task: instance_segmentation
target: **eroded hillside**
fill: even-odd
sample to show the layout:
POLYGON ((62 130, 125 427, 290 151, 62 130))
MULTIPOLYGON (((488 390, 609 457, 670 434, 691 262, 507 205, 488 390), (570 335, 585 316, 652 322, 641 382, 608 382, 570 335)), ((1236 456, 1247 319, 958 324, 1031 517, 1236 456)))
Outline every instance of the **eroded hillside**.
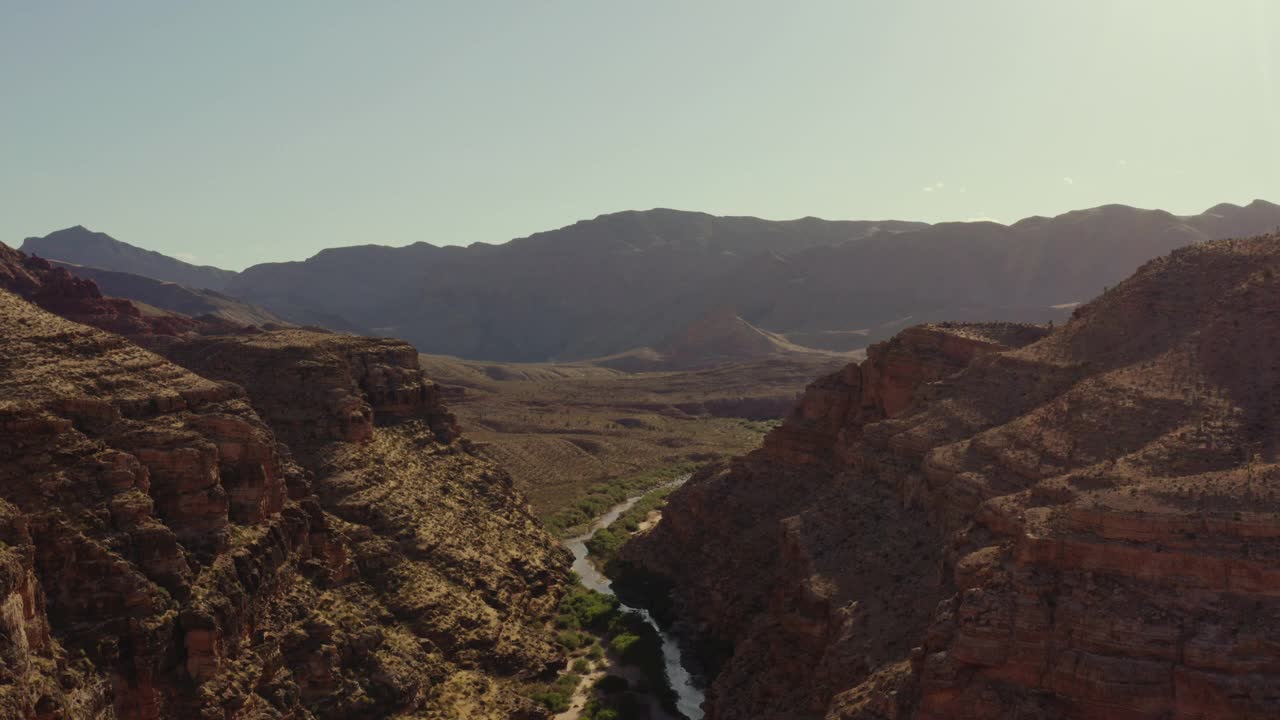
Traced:
POLYGON ((1280 328, 1280 236, 1193 245, 1146 264, 1133 277, 1077 311, 1069 322, 1038 342, 1031 328, 954 326, 917 327, 870 349, 867 361, 814 383, 786 423, 769 436, 763 448, 727 466, 704 473, 672 496, 660 525, 624 550, 629 559, 674 581, 681 608, 699 623, 704 644, 725 651, 709 696, 709 718, 1265 718, 1280 715, 1280 655, 1274 628, 1280 627, 1280 467, 1275 464, 1279 373, 1273 339, 1280 328))
POLYGON ((103 300, 94 285, 11 251, 0 265, 3 286, 80 319, 135 333, 131 338, 175 359, 178 365, 120 336, 68 321, 0 288, 0 603, 0 716, 25 718, 308 717, 538 718, 546 714, 523 695, 523 684, 563 664, 544 622, 567 583, 568 555, 540 529, 500 468, 468 451, 408 344, 302 331, 220 333, 213 327, 151 327, 128 302, 103 300))

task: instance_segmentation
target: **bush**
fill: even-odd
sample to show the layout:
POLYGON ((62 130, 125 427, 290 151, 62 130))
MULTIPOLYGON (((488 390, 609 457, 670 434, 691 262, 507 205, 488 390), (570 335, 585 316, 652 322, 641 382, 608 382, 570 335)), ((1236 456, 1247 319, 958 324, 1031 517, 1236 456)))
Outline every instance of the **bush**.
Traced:
POLYGON ((577 658, 574 662, 572 666, 573 671, 579 673, 587 673, 590 669, 590 663, 584 658, 577 658))
MULTIPOLYGON (((576 586, 565 595, 560 604, 561 616, 571 617, 576 624, 568 626, 574 629, 587 628, 598 631, 604 631, 614 622, 619 614, 619 601, 614 597, 576 586)), ((556 625, 560 624, 559 617, 556 625)))
POLYGON ((608 508, 634 495, 660 486, 682 475, 692 473, 698 466, 694 463, 682 463, 676 465, 627 476, 605 480, 593 486, 579 498, 544 521, 548 529, 559 536, 566 536, 600 515, 608 508))
POLYGON ((570 706, 570 695, 563 694, 554 690, 547 690, 533 693, 531 697, 536 702, 542 705, 552 712, 559 713, 567 711, 570 706))
POLYGON ((629 661, 629 654, 640 640, 640 636, 630 633, 623 633, 616 636, 611 640, 610 645, 611 651, 624 661, 629 661))
POLYGON ((582 633, 575 630, 565 630, 557 634, 557 641, 561 646, 570 651, 578 649, 591 642, 590 638, 582 633))
POLYGON ((586 544, 589 554, 606 562, 615 556, 629 537, 628 533, 615 530, 613 526, 599 530, 586 544))
POLYGON ((600 566, 605 568, 607 575, 614 576, 611 567, 622 547, 639 528, 641 524, 653 510, 659 510, 664 507, 670 494, 674 491, 675 487, 659 487, 640 499, 611 525, 598 531, 587 543, 588 552, 600 566))
MULTIPOLYGON (((671 688, 666 674, 665 663, 662 653, 661 640, 657 632, 639 615, 628 613, 619 618, 612 630, 615 635, 609 647, 622 663, 637 667, 643 675, 644 683, 641 689, 647 688, 657 694, 666 709, 674 709, 675 693, 671 688)), ((626 718, 627 714, 626 707, 615 705, 626 718)))
POLYGON ((582 676, 573 672, 569 672, 557 678, 554 684, 555 688, 562 692, 571 695, 578 685, 582 676))

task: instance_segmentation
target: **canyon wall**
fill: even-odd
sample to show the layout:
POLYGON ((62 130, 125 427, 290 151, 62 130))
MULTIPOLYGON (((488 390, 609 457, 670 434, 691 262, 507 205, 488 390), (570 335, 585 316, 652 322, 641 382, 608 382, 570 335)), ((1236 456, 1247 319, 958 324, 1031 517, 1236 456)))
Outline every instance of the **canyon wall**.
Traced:
POLYGON ((93 284, 6 249, 0 265, 0 653, 0 716, 20 718, 261 718, 411 717, 542 718, 547 713, 523 696, 522 685, 562 667, 565 659, 549 638, 546 621, 568 580, 568 554, 535 523, 504 471, 470 452, 406 343, 299 330, 237 331, 177 316, 158 324, 130 303, 104 299, 93 284), (128 334, 107 333, 44 311, 23 298, 78 320, 128 334))
POLYGON ((754 454, 702 473, 672 496, 661 524, 623 549, 626 560, 673 581, 677 605, 694 619, 702 645, 724 649, 708 698, 709 718, 1259 718, 1280 716, 1280 470, 1275 463, 1280 417, 1275 341, 1280 325, 1280 236, 1193 246, 1146 264, 1133 277, 1075 312, 1070 322, 1050 333, 1027 326, 936 325, 913 328, 870 350, 866 361, 814 383, 788 419, 754 454))

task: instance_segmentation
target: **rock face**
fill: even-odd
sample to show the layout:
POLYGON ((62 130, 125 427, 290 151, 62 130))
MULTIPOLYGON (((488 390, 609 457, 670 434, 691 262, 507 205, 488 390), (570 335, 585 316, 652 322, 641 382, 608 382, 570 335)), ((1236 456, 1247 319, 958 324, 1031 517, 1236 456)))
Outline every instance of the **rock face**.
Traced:
POLYGON ((0 286, 54 313, 74 321, 127 335, 173 334, 197 330, 202 324, 190 318, 169 315, 152 317, 147 316, 136 306, 127 300, 104 297, 96 283, 91 280, 74 276, 67 270, 38 257, 29 257, 0 243, 0 286))
MULTIPOLYGON (((201 371, 198 375, 122 337, 68 321, 0 288, 0 664, 0 716, 19 718, 129 718, 544 717, 519 691, 520 684, 565 662, 548 638, 546 619, 567 581, 567 554, 535 523, 500 468, 470 453, 406 344, 294 330, 220 335, 146 333, 135 338, 201 371)), ((65 277, 15 253, 0 265, 0 283, 51 307, 83 308, 82 300, 102 300, 91 283, 72 282, 65 298, 57 291, 65 277)), ((118 316, 133 317, 126 302, 118 316)))
POLYGON ((728 466, 704 472, 674 495, 657 528, 625 548, 624 557, 675 582, 677 602, 699 622, 704 644, 726 650, 707 700, 710 718, 1266 718, 1280 715, 1280 467, 1276 463, 1280 373, 1273 339, 1280 328, 1280 236, 1195 245, 1146 264, 1128 280, 1084 307, 1053 333, 1026 327, 929 326, 911 329, 870 351, 866 362, 814 383, 786 423, 770 435, 762 449, 728 466))

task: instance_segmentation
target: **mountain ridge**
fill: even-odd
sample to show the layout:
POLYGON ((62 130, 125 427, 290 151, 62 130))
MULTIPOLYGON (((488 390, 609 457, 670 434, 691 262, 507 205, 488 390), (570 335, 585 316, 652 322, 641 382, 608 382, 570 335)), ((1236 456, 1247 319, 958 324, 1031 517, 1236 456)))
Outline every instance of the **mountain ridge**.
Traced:
POLYGON ((275 313, 287 321, 373 335, 404 336, 428 353, 498 361, 582 360, 605 357, 656 344, 715 307, 729 307, 750 324, 800 345, 845 352, 891 336, 905 317, 912 322, 1003 319, 1036 322, 1064 319, 1062 307, 1092 296, 1151 258, 1190 243, 1268 231, 1280 225, 1280 206, 1257 199, 1245 206, 1221 203, 1200 214, 1184 216, 1114 204, 1011 223, 973 222, 927 224, 896 221, 767 220, 662 209, 613 213, 494 245, 437 246, 422 242, 400 247, 365 245, 322 250, 306 260, 260 264, 229 277, 225 293, 275 313))
POLYGON ((238 300, 214 290, 193 288, 170 281, 158 280, 142 275, 73 264, 54 260, 53 264, 66 269, 74 275, 94 281, 106 295, 124 298, 162 310, 193 317, 209 315, 242 325, 287 325, 285 321, 269 311, 238 300))
POLYGON ((1193 244, 1145 262, 1131 276, 1079 307, 1056 329, 950 323, 915 326, 869 348, 867 359, 816 381, 758 451, 701 473, 670 497, 661 522, 623 550, 624 559, 674 584, 677 605, 711 652, 717 673, 708 695, 708 720, 877 720, 887 718, 986 720, 1277 716, 1280 654, 1271 638, 1280 609, 1276 560, 1280 555, 1280 418, 1275 401, 1280 369, 1273 361, 1280 313, 1280 234, 1193 244))
POLYGON ((92 231, 80 224, 42 236, 26 238, 19 249, 28 254, 53 259, 63 260, 76 264, 132 273, 201 289, 224 290, 236 272, 210 266, 195 265, 169 256, 120 241, 105 233, 92 231))

